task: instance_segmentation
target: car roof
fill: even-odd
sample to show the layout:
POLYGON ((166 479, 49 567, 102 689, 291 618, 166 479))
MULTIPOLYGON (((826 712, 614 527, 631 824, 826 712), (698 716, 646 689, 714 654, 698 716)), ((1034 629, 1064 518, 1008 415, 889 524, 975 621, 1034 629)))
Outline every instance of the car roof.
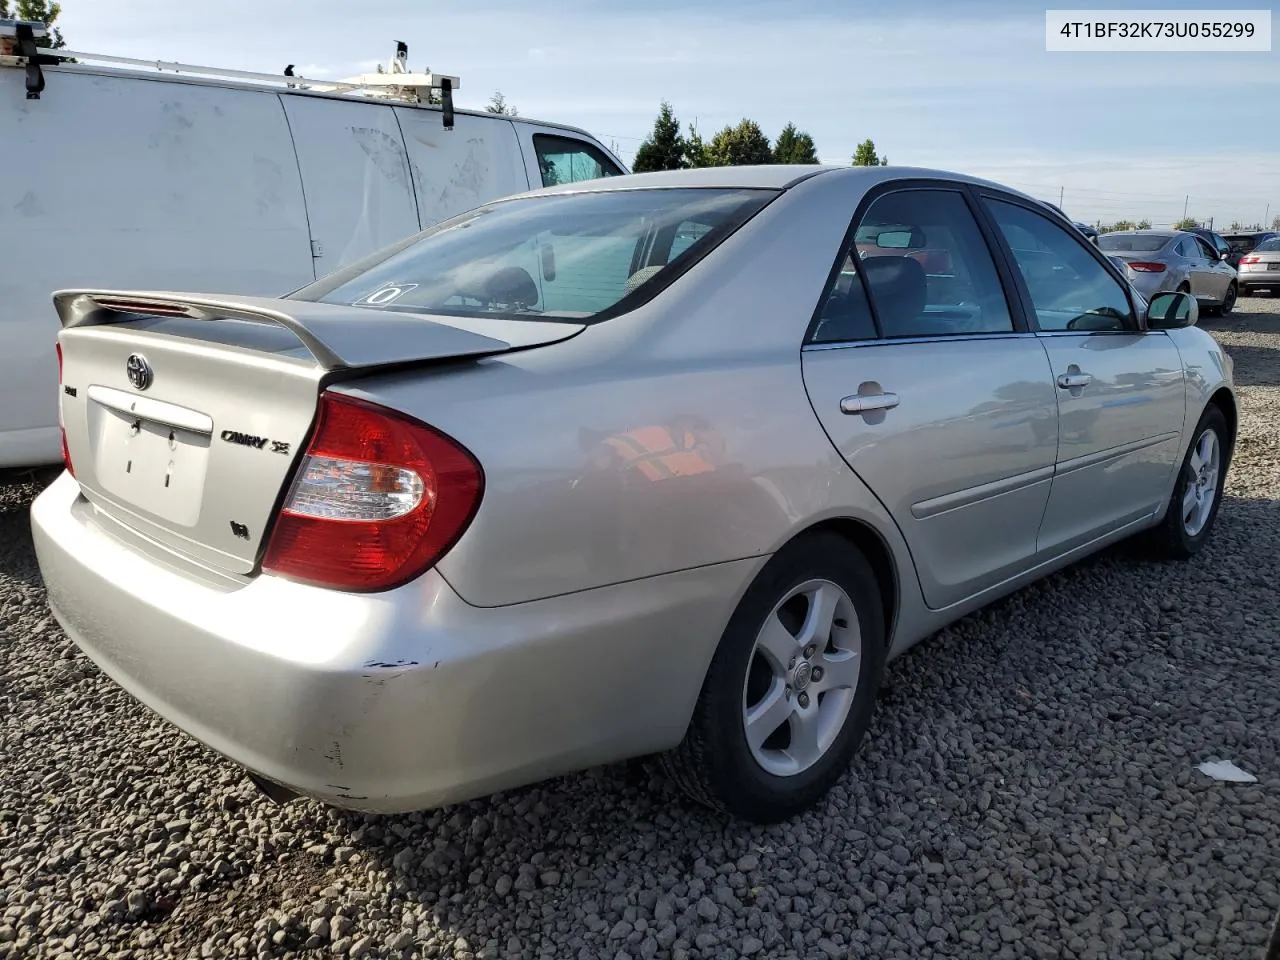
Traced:
POLYGON ((919 167, 859 167, 829 164, 803 165, 770 164, 763 165, 721 166, 631 174, 586 180, 529 191, 519 196, 542 195, 555 193, 603 192, 631 189, 693 187, 735 189, 766 189, 783 190, 814 177, 864 179, 869 187, 880 182, 903 179, 944 179, 997 189, 1041 205, 1044 203, 1003 184, 951 171, 919 167))

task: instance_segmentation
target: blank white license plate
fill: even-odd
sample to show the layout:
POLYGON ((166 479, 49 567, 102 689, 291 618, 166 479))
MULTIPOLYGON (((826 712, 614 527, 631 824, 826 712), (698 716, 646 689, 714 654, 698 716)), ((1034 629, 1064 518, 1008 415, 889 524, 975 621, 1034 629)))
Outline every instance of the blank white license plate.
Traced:
POLYGON ((210 436, 147 420, 94 404, 94 464, 96 479, 104 491, 150 515, 183 527, 193 527, 199 519, 209 453, 210 436))

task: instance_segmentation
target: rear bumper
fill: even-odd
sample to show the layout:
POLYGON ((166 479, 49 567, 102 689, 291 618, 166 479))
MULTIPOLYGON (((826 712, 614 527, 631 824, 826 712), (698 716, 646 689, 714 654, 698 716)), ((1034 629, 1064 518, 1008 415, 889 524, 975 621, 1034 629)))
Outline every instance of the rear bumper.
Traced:
POLYGON ((398 590, 376 595, 345 595, 263 575, 241 586, 211 582, 127 545, 83 497, 75 480, 66 473, 35 500, 31 513, 35 546, 54 614, 72 640, 116 682, 157 713, 229 759, 270 780, 337 806, 378 813, 425 809, 496 792, 565 772, 671 747, 682 737, 716 643, 736 600, 759 562, 746 560, 503 608, 470 608, 435 571, 398 590))
POLYGON ((1240 271, 1237 277, 1237 285, 1241 288, 1252 289, 1256 288, 1263 289, 1280 290, 1280 271, 1240 271))

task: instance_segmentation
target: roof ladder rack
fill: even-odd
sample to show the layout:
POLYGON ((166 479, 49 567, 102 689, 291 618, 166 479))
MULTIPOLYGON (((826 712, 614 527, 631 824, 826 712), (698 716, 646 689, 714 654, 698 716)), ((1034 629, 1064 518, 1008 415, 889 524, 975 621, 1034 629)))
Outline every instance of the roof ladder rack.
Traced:
POLYGON ((0 19, 0 66, 12 59, 13 65, 26 67, 26 100, 38 99, 46 86, 41 66, 59 63, 60 58, 53 52, 37 46, 36 41, 48 39, 48 28, 46 24, 36 21, 0 19))
POLYGON ((280 74, 269 74, 158 60, 145 60, 61 49, 56 50, 35 46, 35 39, 46 39, 48 35, 45 24, 0 19, 0 66, 26 66, 28 99, 38 99, 45 82, 39 65, 53 65, 72 59, 81 63, 97 63, 169 72, 180 75, 245 81, 319 93, 347 94, 381 100, 395 100, 413 103, 439 104, 442 108, 444 127, 451 130, 454 125, 453 93, 460 88, 460 77, 427 72, 411 73, 407 68, 408 45, 398 41, 396 53, 386 70, 379 64, 377 72, 337 81, 311 79, 294 74, 291 64, 280 74))

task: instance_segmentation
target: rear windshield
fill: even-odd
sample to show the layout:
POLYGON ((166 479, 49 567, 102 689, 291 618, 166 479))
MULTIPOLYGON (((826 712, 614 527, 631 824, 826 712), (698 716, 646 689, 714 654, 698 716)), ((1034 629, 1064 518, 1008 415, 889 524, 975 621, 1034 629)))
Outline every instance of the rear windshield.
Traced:
POLYGON ((1153 252, 1163 247, 1171 238, 1167 236, 1153 235, 1123 235, 1103 234, 1098 239, 1098 248, 1107 252, 1153 252))
POLYGON ((777 194, 773 190, 667 188, 537 196, 496 202, 470 211, 295 292, 293 299, 452 315, 561 320, 599 320, 617 314, 642 297, 641 287, 663 285, 709 251, 777 194))
POLYGON ((1245 253, 1252 251, 1257 243, 1258 238, 1254 235, 1237 235, 1226 237, 1232 252, 1245 253))
POLYGON ((1280 238, 1273 238, 1265 241, 1260 244, 1255 248, 1255 252, 1273 252, 1280 251, 1280 238))

